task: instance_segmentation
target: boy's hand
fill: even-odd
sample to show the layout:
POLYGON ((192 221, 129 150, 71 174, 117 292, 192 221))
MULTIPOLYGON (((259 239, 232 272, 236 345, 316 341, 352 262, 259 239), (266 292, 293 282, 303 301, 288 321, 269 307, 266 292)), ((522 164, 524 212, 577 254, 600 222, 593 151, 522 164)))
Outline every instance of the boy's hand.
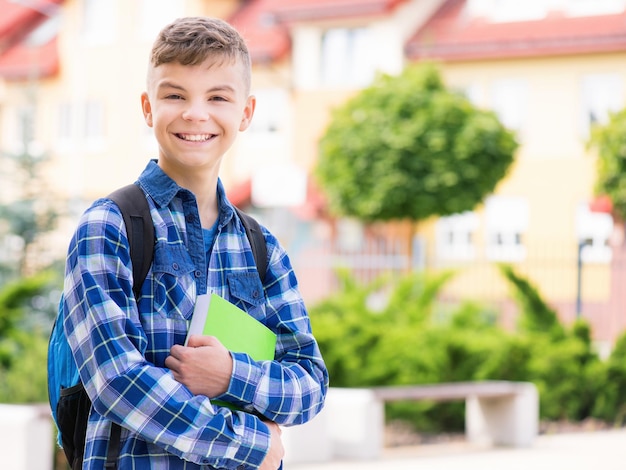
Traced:
POLYGON ((184 385, 195 395, 204 395, 213 398, 226 392, 232 375, 233 361, 229 351, 225 348, 217 338, 210 336, 192 335, 189 339, 188 346, 174 345, 165 361, 165 366, 171 370, 175 379, 184 385))
POLYGON ((281 438, 282 431, 278 425, 274 422, 264 421, 268 427, 271 435, 270 440, 270 448, 265 458, 261 464, 258 470, 278 470, 285 453, 281 438))

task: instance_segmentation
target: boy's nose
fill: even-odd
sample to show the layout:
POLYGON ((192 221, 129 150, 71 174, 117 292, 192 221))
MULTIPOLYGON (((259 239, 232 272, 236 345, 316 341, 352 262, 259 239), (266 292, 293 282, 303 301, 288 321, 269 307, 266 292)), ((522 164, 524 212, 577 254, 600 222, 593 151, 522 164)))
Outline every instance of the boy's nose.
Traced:
POLYGON ((209 119, 209 111, 206 103, 194 102, 189 102, 187 107, 184 110, 182 115, 183 119, 193 121, 205 121, 209 119))

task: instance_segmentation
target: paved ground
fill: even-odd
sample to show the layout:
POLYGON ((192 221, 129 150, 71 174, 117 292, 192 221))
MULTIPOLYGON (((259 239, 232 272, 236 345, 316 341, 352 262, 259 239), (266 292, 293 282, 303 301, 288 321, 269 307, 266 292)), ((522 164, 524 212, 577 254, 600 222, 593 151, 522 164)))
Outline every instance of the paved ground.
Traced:
POLYGON ((407 447, 385 450, 384 456, 380 460, 372 462, 354 461, 339 461, 312 464, 294 463, 287 466, 286 470, 457 470, 626 470, 626 430, 621 430, 549 435, 539 436, 531 448, 518 449, 506 448, 489 448, 472 446, 466 443, 427 445, 416 447, 407 447))

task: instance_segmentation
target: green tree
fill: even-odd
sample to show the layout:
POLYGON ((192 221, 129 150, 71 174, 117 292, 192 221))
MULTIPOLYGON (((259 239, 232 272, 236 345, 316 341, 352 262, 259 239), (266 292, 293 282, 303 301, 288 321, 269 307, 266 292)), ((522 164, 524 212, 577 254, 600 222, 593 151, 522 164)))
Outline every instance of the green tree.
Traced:
POLYGON ((4 188, 4 197, 0 202, 0 236, 5 242, 0 248, 0 281, 6 281, 24 275, 31 274, 42 266, 32 266, 28 273, 28 259, 39 259, 36 247, 36 243, 39 237, 52 230, 55 226, 58 214, 53 205, 54 199, 49 196, 43 175, 44 165, 48 159, 48 154, 36 145, 34 125, 36 102, 34 90, 26 90, 25 104, 18 115, 21 130, 20 141, 20 148, 14 151, 3 149, 0 153, 2 160, 0 167, 4 188))
POLYGON ((597 168, 597 176, 595 188, 596 193, 600 195, 608 195, 612 201, 614 214, 622 220, 626 220, 626 109, 611 115, 607 124, 603 126, 597 126, 593 128, 588 144, 589 148, 594 148, 598 151, 597 168))
POLYGON ((331 122, 320 142, 320 154, 316 171, 317 178, 327 194, 330 206, 337 214, 357 217, 365 221, 400 219, 422 220, 432 215, 447 215, 472 209, 489 194, 506 174, 512 162, 517 145, 513 134, 502 126, 493 113, 477 109, 464 96, 447 90, 437 70, 433 65, 408 66, 400 76, 382 75, 369 87, 334 111, 331 122))

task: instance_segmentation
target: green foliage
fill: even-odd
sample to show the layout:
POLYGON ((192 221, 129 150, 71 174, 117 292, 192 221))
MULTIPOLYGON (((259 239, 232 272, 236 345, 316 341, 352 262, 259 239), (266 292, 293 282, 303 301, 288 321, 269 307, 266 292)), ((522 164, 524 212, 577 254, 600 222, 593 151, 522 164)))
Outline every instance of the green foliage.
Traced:
MULTIPOLYGON (((472 380, 476 378, 506 378, 505 352, 515 351, 514 370, 525 370, 525 364, 520 364, 525 356, 518 352, 519 346, 509 346, 507 337, 498 330, 494 313, 476 303, 466 303, 459 306, 454 311, 442 313, 436 301, 437 295, 454 273, 444 272, 437 275, 412 274, 395 282, 388 298, 388 303, 382 311, 373 311, 368 308, 368 296, 389 285, 381 285, 381 281, 369 286, 359 286, 343 273, 345 290, 311 308, 312 325, 329 370, 333 386, 349 387, 414 384, 472 380)), ((445 429, 461 429, 463 425, 463 405, 459 403, 421 403, 395 403, 388 405, 387 416, 391 419, 398 417, 411 421, 421 430, 435 432, 445 429)))
POLYGON ((596 193, 609 195, 613 204, 614 213, 622 220, 626 220, 626 109, 611 115, 607 125, 593 127, 589 146, 598 149, 596 193))
MULTIPOLYGON (((44 403, 48 401, 47 388, 47 367, 46 369, 48 336, 40 331, 35 334, 28 332, 20 332, 11 337, 12 353, 10 367, 0 366, 0 403, 44 403)), ((7 345, 5 341, 0 340, 0 344, 7 345)))
MULTIPOLYGON (((473 302, 464 302, 452 307, 438 303, 437 295, 454 273, 446 272, 437 275, 413 274, 393 283, 380 281, 368 286, 359 286, 345 273, 341 274, 345 289, 311 308, 310 313, 313 329, 328 367, 332 386, 347 387, 418 384, 463 381, 488 380, 530 381, 537 385, 540 395, 541 417, 545 419, 579 421, 591 416, 618 421, 626 420, 626 335, 619 340, 608 363, 604 364, 593 350, 590 327, 586 321, 578 321, 566 329, 559 321, 555 311, 548 307, 533 284, 509 267, 502 267, 502 272, 509 281, 520 309, 520 328, 514 332, 507 332, 498 325, 497 313, 483 305, 473 302), (383 309, 374 311, 368 307, 368 297, 381 291, 388 292, 388 303, 383 309)), ((409 420, 421 431, 434 432, 463 429, 463 403, 438 404, 425 402, 404 402, 388 404, 387 418, 409 420)))
POLYGON ((557 313, 547 305, 536 288, 527 280, 516 273, 510 265, 499 265, 501 271, 514 288, 514 296, 519 305, 521 312, 519 325, 522 330, 529 333, 543 334, 547 334, 553 339, 560 339, 564 337, 564 330, 558 319, 557 313))
POLYGON ((513 135, 501 125, 493 113, 477 109, 465 98, 446 89, 437 70, 431 65, 408 66, 400 76, 380 76, 375 83, 334 111, 332 121, 321 141, 316 175, 334 211, 343 215, 355 216, 366 221, 409 218, 420 221, 432 215, 447 215, 472 209, 493 191, 510 167, 517 144, 513 135))
POLYGON ((592 412, 593 416, 606 421, 611 422, 618 426, 622 426, 626 424, 626 332, 618 338, 604 369, 598 370, 593 370, 594 374, 593 378, 595 382, 601 384, 600 390, 592 412))
POLYGON ((51 323, 50 312, 46 311, 55 301, 43 302, 39 295, 53 291, 52 286, 56 286, 57 280, 53 272, 43 272, 35 276, 10 283, 0 290, 0 402, 14 403, 47 402, 47 373, 46 364, 47 344, 51 323))
POLYGON ((560 323, 556 312, 546 304, 537 288, 507 265, 501 265, 501 271, 514 289, 514 295, 520 309, 520 334, 530 340, 531 354, 528 366, 528 379, 533 381, 538 387, 541 399, 541 414, 544 418, 557 420, 564 419, 576 421, 589 416, 598 392, 599 383, 589 380, 590 376, 596 373, 596 369, 599 359, 592 349, 590 326, 582 320, 575 322, 569 330, 560 323))

